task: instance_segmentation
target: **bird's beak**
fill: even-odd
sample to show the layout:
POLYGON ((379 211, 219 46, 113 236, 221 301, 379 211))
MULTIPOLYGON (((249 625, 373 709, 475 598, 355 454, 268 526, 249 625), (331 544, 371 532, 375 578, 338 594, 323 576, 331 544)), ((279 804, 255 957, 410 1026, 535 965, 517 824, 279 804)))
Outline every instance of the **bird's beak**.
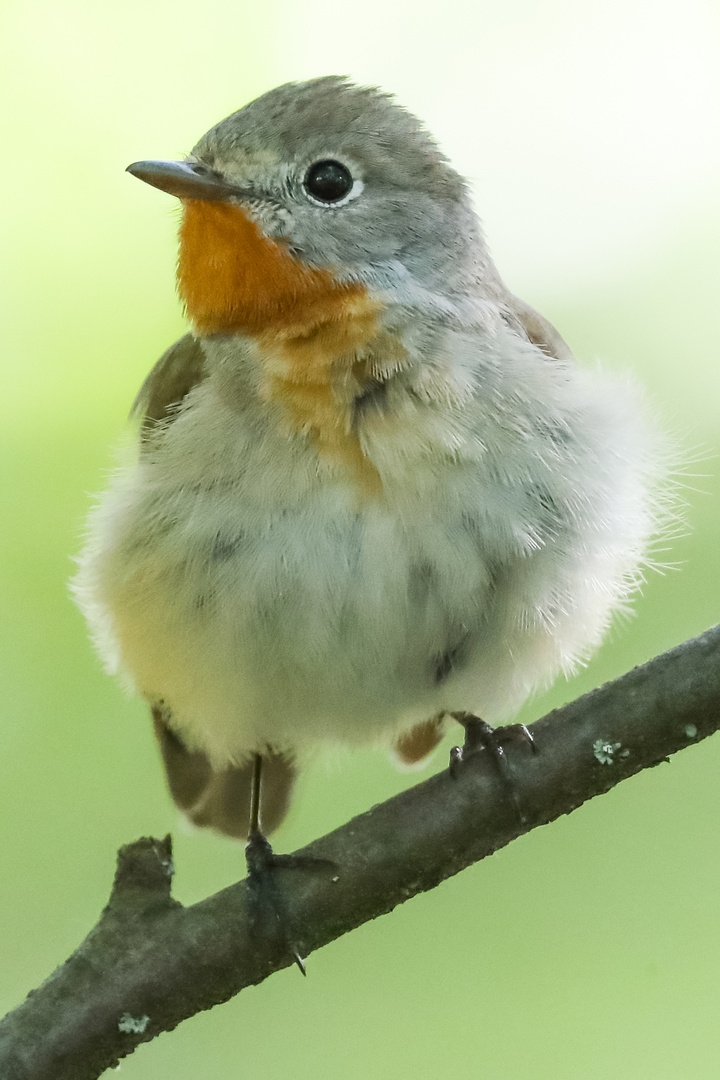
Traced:
POLYGON ((246 193, 240 188, 230 183, 205 165, 178 161, 146 160, 133 163, 125 169, 134 176, 155 187, 181 199, 194 199, 208 201, 218 201, 241 197, 246 193))

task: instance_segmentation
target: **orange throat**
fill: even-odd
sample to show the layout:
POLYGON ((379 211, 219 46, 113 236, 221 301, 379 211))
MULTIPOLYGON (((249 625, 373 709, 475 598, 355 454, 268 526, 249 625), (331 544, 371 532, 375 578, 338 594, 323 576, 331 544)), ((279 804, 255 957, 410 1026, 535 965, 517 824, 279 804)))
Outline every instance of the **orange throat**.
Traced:
POLYGON ((296 327, 301 332, 321 322, 341 319, 347 301, 365 293, 363 286, 337 282, 329 270, 308 267, 293 257, 283 245, 264 236, 254 221, 240 207, 228 203, 184 200, 179 237, 178 290, 193 324, 201 334, 259 333, 296 327))
POLYGON ((322 456, 330 459, 367 493, 379 491, 380 483, 376 469, 363 453, 352 419, 354 402, 371 376, 370 342, 378 335, 377 316, 382 306, 359 284, 338 282, 329 270, 309 267, 293 257, 282 244, 263 236, 256 224, 241 208, 227 203, 184 200, 178 268, 178 290, 195 328, 201 335, 243 333, 256 341, 264 372, 262 396, 267 402, 282 403, 291 431, 307 433, 322 456))

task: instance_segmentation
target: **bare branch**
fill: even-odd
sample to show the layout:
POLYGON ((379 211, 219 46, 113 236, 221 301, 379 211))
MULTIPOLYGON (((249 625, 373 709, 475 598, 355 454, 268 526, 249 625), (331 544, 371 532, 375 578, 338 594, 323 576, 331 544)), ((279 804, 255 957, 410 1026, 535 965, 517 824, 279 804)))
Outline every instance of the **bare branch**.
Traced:
MULTIPOLYGON (((669 755, 712 734, 720 725, 720 626, 545 717, 531 727, 540 753, 519 742, 509 749, 514 788, 525 819, 522 823, 488 754, 481 752, 465 760, 455 781, 445 771, 364 814, 297 853, 335 862, 337 869, 282 871, 283 897, 295 938, 305 955, 499 849, 520 834, 555 819, 634 774, 667 759, 669 755)), ((172 865, 169 837, 164 840, 143 839, 121 849, 111 898, 96 927, 67 962, 0 1023, 0 1074, 4 1080, 93 1080, 141 1043, 226 999, 293 961, 279 944, 252 931, 245 880, 187 909, 170 896, 172 865)))

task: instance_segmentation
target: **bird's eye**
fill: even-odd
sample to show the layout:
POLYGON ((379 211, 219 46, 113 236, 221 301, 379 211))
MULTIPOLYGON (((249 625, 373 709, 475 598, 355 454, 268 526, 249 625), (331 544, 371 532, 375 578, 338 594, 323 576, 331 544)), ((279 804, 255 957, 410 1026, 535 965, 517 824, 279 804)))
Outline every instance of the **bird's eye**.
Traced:
POLYGON ((339 162, 332 160, 322 160, 311 165, 306 174, 303 182, 305 190, 313 200, 326 204, 336 204, 344 200, 352 191, 354 184, 353 178, 347 167, 339 162))

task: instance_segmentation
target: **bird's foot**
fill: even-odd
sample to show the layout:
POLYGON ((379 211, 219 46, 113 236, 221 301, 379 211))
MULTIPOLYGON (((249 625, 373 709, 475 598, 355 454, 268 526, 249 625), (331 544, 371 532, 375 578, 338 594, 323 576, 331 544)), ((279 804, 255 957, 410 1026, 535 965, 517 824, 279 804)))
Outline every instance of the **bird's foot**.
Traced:
POLYGON ((532 734, 524 724, 516 724, 495 728, 478 717, 463 711, 449 714, 465 728, 465 739, 463 745, 453 747, 450 752, 449 772, 452 778, 457 778, 461 764, 469 756, 481 750, 488 750, 512 802, 521 823, 525 823, 525 816, 520 805, 514 785, 504 746, 506 742, 520 738, 531 746, 533 753, 538 753, 537 746, 532 734))
POLYGON ((273 942, 292 959, 303 975, 306 975, 305 964, 291 933, 290 923, 277 878, 278 871, 289 869, 333 869, 337 866, 333 861, 318 858, 274 853, 269 842, 259 830, 253 830, 249 835, 246 847, 246 860, 248 875, 251 926, 273 942))

